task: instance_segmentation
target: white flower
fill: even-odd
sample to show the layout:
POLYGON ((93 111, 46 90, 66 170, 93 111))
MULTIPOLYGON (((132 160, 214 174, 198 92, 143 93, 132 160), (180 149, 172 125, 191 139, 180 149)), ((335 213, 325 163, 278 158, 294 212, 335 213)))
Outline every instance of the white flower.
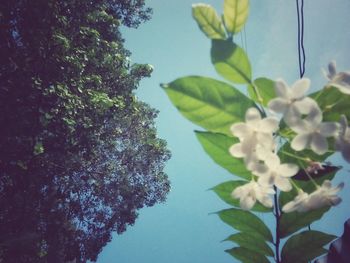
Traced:
POLYGON ((270 153, 266 159, 265 157, 266 172, 259 173, 256 168, 253 171, 258 177, 259 175, 258 184, 270 186, 274 185, 281 190, 287 192, 291 190, 292 186, 289 180, 289 178, 293 176, 297 173, 299 169, 297 165, 288 163, 282 164, 281 163, 279 158, 276 154, 270 153))
POLYGON ((286 213, 295 211, 302 212, 306 212, 311 210, 315 210, 327 206, 333 206, 337 205, 341 202, 341 198, 336 195, 343 187, 345 183, 341 183, 336 187, 332 187, 330 180, 325 180, 322 185, 317 188, 313 193, 309 194, 306 193, 301 190, 298 191, 298 195, 294 199, 294 200, 289 202, 283 206, 282 211, 286 213))
POLYGON ((239 199, 240 199, 240 204, 241 208, 245 210, 249 210, 253 207, 257 200, 262 204, 267 207, 272 207, 273 203, 271 198, 268 194, 274 194, 275 192, 271 187, 267 187, 261 186, 256 182, 252 180, 248 183, 239 187, 235 188, 231 194, 232 198, 239 199))
POLYGON ((307 114, 311 108, 316 102, 309 97, 305 97, 305 93, 306 93, 310 86, 310 80, 306 78, 298 80, 289 88, 287 84, 281 79, 277 79, 275 86, 275 92, 278 97, 273 99, 268 102, 268 107, 272 112, 277 113, 282 113, 284 119, 286 123, 290 126, 300 119, 302 114, 307 114))
POLYGON ((331 136, 335 136, 339 127, 338 123, 332 122, 326 122, 322 123, 322 113, 318 106, 312 108, 310 112, 305 119, 300 120, 291 127, 297 134, 291 143, 291 147, 298 152, 307 148, 311 148, 314 152, 320 155, 324 154, 328 149, 328 143, 326 138, 331 136))
POLYGON ((309 195, 310 194, 306 193, 300 189, 299 191, 298 189, 298 194, 294 199, 294 200, 287 203, 283 206, 282 211, 286 213, 289 213, 295 211, 301 212, 305 212, 307 208, 305 206, 309 197, 309 195))
POLYGON ((324 69, 323 71, 325 76, 329 81, 327 85, 327 86, 331 86, 335 87, 341 92, 345 94, 350 95, 350 72, 342 72, 336 73, 336 63, 337 62, 333 61, 329 63, 328 68, 328 74, 324 69))
POLYGON ((239 158, 249 158, 255 151, 257 146, 259 145, 272 151, 275 147, 273 139, 272 133, 276 132, 278 128, 278 120, 273 117, 269 117, 262 119, 259 111, 255 108, 249 108, 245 115, 245 123, 243 122, 234 124, 231 126, 231 130, 232 134, 240 139, 240 143, 231 146, 229 150, 232 156, 239 158))
POLYGON ((336 142, 335 146, 337 150, 341 152, 343 157, 346 161, 350 163, 350 129, 348 126, 347 120, 346 116, 342 115, 341 117, 340 124, 340 131, 337 137, 336 138, 336 142))
POLYGON ((341 198, 336 195, 344 186, 344 183, 340 183, 338 186, 334 187, 331 186, 331 182, 329 180, 325 180, 322 185, 317 188, 314 192, 310 194, 307 201, 305 205, 308 210, 313 210, 326 206, 333 206, 337 205, 341 202, 341 198))

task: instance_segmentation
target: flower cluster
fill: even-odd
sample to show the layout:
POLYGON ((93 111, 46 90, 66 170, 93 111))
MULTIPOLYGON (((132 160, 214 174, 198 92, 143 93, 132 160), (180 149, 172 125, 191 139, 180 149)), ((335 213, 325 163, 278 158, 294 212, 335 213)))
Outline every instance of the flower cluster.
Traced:
MULTIPOLYGON (((267 207, 274 206, 270 195, 275 194, 274 188, 286 192, 290 191, 295 186, 298 191, 297 197, 283 206, 282 210, 287 213, 295 211, 303 212, 331 205, 336 205, 342 201, 336 194, 343 188, 343 183, 333 188, 331 182, 327 180, 320 186, 313 181, 317 186, 315 191, 311 193, 306 193, 291 181, 291 177, 297 174, 299 170, 304 168, 292 163, 282 163, 277 153, 279 147, 276 142, 277 137, 282 135, 278 133, 280 121, 274 116, 266 117, 265 111, 250 107, 245 114, 245 122, 236 123, 231 126, 231 131, 234 136, 239 138, 239 142, 231 146, 229 151, 232 156, 238 158, 243 158, 247 169, 253 174, 250 182, 234 189, 231 195, 233 198, 240 199, 240 206, 247 210, 251 209, 257 201, 267 207)), ((309 149, 321 156, 329 151, 328 138, 333 137, 335 142, 335 149, 341 152, 345 160, 350 162, 350 131, 346 116, 342 116, 339 123, 335 122, 323 122, 323 112, 315 100, 305 95, 310 86, 310 79, 303 78, 297 81, 290 87, 280 78, 275 83, 275 89, 276 97, 269 101, 268 106, 269 111, 275 115, 280 114, 284 122, 293 131, 293 136, 281 139, 288 142, 293 150, 298 151, 309 149)), ((344 94, 350 95, 350 72, 344 72, 336 73, 335 62, 330 62, 329 67, 329 72, 325 74, 329 81, 325 88, 334 87, 344 94)), ((310 176, 308 170, 304 171, 310 176)))

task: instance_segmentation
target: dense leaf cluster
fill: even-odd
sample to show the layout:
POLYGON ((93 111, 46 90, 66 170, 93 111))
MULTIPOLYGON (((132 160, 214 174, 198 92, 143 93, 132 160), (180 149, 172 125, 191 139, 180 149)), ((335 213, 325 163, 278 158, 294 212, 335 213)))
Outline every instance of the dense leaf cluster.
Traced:
POLYGON ((150 17, 150 10, 144 7, 144 0, 98 0, 94 1, 76 0, 16 0, 3 0, 0 4, 0 210, 0 262, 58 262, 95 260, 102 247, 110 240, 112 231, 123 232, 127 226, 134 223, 138 209, 163 201, 169 189, 169 182, 163 171, 164 163, 169 157, 165 142, 157 138, 154 122, 157 112, 144 103, 138 101, 133 92, 142 78, 150 75, 152 68, 148 65, 131 64, 128 51, 124 48, 119 28, 122 24, 135 27, 150 17))

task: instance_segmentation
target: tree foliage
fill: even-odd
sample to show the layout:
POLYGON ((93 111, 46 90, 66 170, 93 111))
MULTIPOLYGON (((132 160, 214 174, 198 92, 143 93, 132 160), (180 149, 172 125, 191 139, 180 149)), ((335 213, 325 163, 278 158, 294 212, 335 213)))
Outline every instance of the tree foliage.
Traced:
POLYGON ((112 231, 122 232, 135 222, 138 209, 163 201, 169 189, 169 181, 163 171, 164 163, 169 157, 165 142, 157 137, 154 122, 157 112, 136 98, 133 93, 142 77, 149 77, 153 68, 148 65, 132 64, 129 59, 130 52, 124 48, 122 36, 119 31, 121 25, 136 27, 150 17, 151 11, 144 6, 144 0, 99 0, 95 1, 73 0, 36 0, 5 0, 0 3, 0 195, 0 262, 66 262, 75 259, 77 263, 96 259, 103 246, 110 240, 112 231))

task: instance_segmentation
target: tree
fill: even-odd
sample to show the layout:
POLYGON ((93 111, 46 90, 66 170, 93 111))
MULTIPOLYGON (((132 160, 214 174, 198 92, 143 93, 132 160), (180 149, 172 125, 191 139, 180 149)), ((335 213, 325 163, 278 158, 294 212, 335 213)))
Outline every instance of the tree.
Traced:
POLYGON ((165 142, 157 137, 154 122, 157 112, 136 98, 133 92, 142 78, 150 76, 152 69, 149 65, 132 64, 129 59, 130 52, 124 48, 119 28, 122 24, 133 27, 150 18, 150 9, 144 7, 144 1, 106 0, 89 1, 81 0, 40 0, 36 1, 22 0, 15 1, 5 0, 0 2, 0 112, 0 262, 59 262, 96 260, 98 254, 110 239, 112 231, 122 232, 135 222, 138 209, 164 201, 169 189, 169 182, 163 170, 165 161, 170 157, 165 142))

